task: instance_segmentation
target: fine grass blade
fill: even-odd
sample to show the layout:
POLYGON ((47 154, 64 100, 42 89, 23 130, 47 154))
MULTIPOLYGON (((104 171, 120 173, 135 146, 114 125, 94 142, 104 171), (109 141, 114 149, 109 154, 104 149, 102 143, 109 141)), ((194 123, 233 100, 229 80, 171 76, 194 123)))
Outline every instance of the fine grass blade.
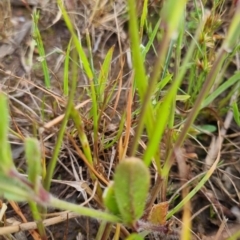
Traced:
POLYGON ((178 205, 168 212, 167 217, 167 219, 171 217, 183 207, 184 205, 185 204, 192 199, 201 188, 202 188, 212 175, 216 168, 218 163, 219 163, 220 157, 220 153, 218 153, 218 155, 214 163, 213 164, 202 179, 199 182, 190 192, 178 205))
POLYGON ((146 22, 148 13, 148 0, 144 0, 142 12, 140 20, 140 40, 142 40, 144 26, 146 22))
POLYGON ((65 22, 71 34, 72 38, 72 40, 75 46, 81 62, 83 66, 85 72, 88 78, 88 79, 90 86, 90 92, 91 92, 90 96, 92 100, 92 110, 94 130, 94 137, 95 141, 97 139, 98 121, 98 108, 97 99, 94 82, 93 83, 94 78, 94 74, 91 67, 91 64, 88 59, 84 51, 80 40, 75 32, 73 25, 70 19, 64 6, 63 1, 59 0, 57 1, 58 5, 61 11, 65 22))
POLYGON ((72 38, 71 38, 68 45, 66 54, 64 64, 64 69, 63 84, 63 88, 64 96, 68 96, 69 92, 69 66, 70 52, 72 44, 72 38))
POLYGON ((97 90, 98 98, 100 101, 101 104, 103 102, 106 88, 106 86, 111 65, 112 57, 114 49, 114 47, 111 47, 107 53, 103 63, 100 70, 99 76, 97 80, 97 85, 98 83, 97 90))
POLYGON ((236 102, 232 104, 233 112, 234 119, 238 126, 240 126, 240 114, 238 106, 236 102))
POLYGON ((34 11, 33 16, 33 36, 36 42, 40 57, 41 60, 39 61, 41 62, 44 75, 44 79, 46 88, 50 88, 50 76, 48 68, 48 65, 46 60, 46 56, 42 40, 40 32, 38 28, 39 12, 40 11, 34 11))
POLYGON ((63 1, 59 0, 57 0, 58 4, 62 12, 63 17, 68 28, 71 34, 72 38, 72 40, 75 46, 80 58, 87 76, 88 76, 88 78, 92 80, 93 78, 93 73, 91 69, 90 64, 84 51, 80 41, 79 40, 75 32, 74 28, 63 4, 63 1))
POLYGON ((0 167, 0 172, 3 172, 3 174, 7 174, 14 166, 12 159, 12 156, 9 142, 8 141, 9 118, 8 106, 7 97, 2 93, 0 93, 0 111, 1 115, 0 120, 0 144, 1 148, 0 153, 0 158, 1 162, 0 167))
MULTIPOLYGON (((175 80, 168 91, 166 96, 163 99, 162 103, 158 109, 156 116, 156 122, 154 132, 149 138, 150 139, 143 157, 144 162, 148 167, 150 164, 152 159, 155 155, 158 150, 159 144, 167 125, 172 112, 174 106, 173 102, 177 93, 178 88, 181 82, 183 77, 183 72, 187 69, 183 69, 182 75, 179 75, 175 80)), ((176 6, 176 1, 171 0, 166 2, 165 1, 165 5, 162 11, 162 23, 166 25, 166 33, 162 40, 161 51, 161 55, 157 57, 160 58, 156 61, 159 63, 155 65, 155 72, 150 80, 152 85, 153 90, 159 77, 160 71, 158 70, 164 62, 167 51, 166 51, 169 46, 170 41, 176 38, 176 33, 179 27, 179 23, 182 18, 183 13, 185 8, 186 1, 184 0, 178 1, 176 6)), ((186 57, 186 61, 188 61, 189 54, 186 57)), ((149 91, 152 92, 150 88, 149 87, 149 91)))
POLYGON ((159 19, 152 32, 150 36, 149 40, 144 48, 142 52, 143 59, 147 58, 146 57, 146 55, 149 51, 151 47, 152 46, 155 39, 158 31, 159 31, 159 27, 161 22, 161 19, 159 19))
POLYGON ((216 98, 230 87, 236 83, 240 80, 240 72, 238 72, 235 74, 220 86, 213 92, 203 101, 202 108, 203 108, 207 106, 215 100, 216 98))
POLYGON ((140 47, 140 43, 138 25, 138 19, 136 11, 136 0, 128 0, 129 12, 129 31, 130 37, 133 63, 134 75, 135 73, 134 80, 135 86, 138 92, 140 99, 142 103, 142 112, 144 112, 144 115, 140 116, 140 119, 138 123, 138 128, 135 134, 134 140, 130 155, 134 156, 137 149, 138 143, 145 123, 147 132, 150 137, 153 131, 154 119, 153 108, 150 101, 144 101, 146 90, 148 86, 148 82, 146 73, 144 65, 144 58, 141 51, 140 47))

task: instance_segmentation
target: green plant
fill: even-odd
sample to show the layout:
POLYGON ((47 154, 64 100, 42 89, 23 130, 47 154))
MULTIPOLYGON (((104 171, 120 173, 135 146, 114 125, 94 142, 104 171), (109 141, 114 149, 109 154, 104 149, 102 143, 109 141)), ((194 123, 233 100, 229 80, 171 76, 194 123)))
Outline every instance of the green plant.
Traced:
POLYGON ((47 63, 46 58, 44 47, 42 40, 41 35, 38 28, 39 14, 39 12, 38 11, 34 11, 33 16, 33 36, 36 42, 37 47, 39 51, 39 56, 40 54, 39 61, 41 62, 43 71, 44 72, 44 76, 45 84, 46 88, 50 88, 50 76, 47 63))
MULTIPOLYGON (((236 101, 232 103, 228 100, 232 93, 239 95, 239 70, 227 79, 223 77, 229 64, 239 49, 239 42, 240 6, 238 5, 227 34, 216 54, 214 35, 219 26, 221 15, 217 11, 224 1, 215 1, 210 13, 205 12, 204 8, 199 8, 195 0, 193 12, 187 13, 186 8, 187 1, 166 0, 154 26, 149 22, 148 1, 144 0, 139 14, 136 0, 128 0, 130 46, 133 64, 133 73, 129 81, 126 105, 122 113, 118 113, 120 119, 113 135, 104 135, 104 117, 109 106, 114 110, 110 118, 116 115, 116 111, 122 85, 123 66, 124 60, 120 60, 120 69, 117 79, 114 83, 109 83, 114 47, 108 48, 98 71, 94 61, 91 37, 86 30, 87 55, 62 1, 58 0, 58 4, 67 27, 71 35, 67 48, 64 65, 63 93, 67 100, 64 115, 50 161, 45 175, 44 170, 46 166, 42 163, 39 143, 33 138, 25 138, 25 150, 28 169, 28 178, 24 178, 16 169, 12 160, 10 146, 8 142, 9 114, 7 108, 7 101, 4 94, 0 94, 0 111, 3 116, 0 120, 0 143, 2 147, 0 154, 1 163, 0 174, 1 181, 0 188, 5 198, 20 201, 27 201, 33 214, 34 220, 38 222, 38 229, 42 238, 46 239, 42 213, 46 212, 48 206, 73 211, 81 215, 97 218, 101 220, 96 239, 108 239, 112 230, 116 227, 114 239, 120 239, 120 235, 124 232, 127 239, 142 239, 151 232, 157 232, 167 237, 175 234, 175 229, 171 229, 172 216, 183 209, 183 226, 181 239, 190 239, 191 220, 190 201, 204 186, 216 169, 220 160, 219 154, 208 170, 187 182, 181 179, 182 190, 181 200, 170 209, 169 208, 173 202, 173 197, 168 200, 168 192, 170 172, 176 160, 178 166, 180 178, 187 179, 183 167, 187 168, 182 152, 182 147, 185 140, 190 137, 194 122, 202 109, 209 107, 224 93, 231 89, 231 94, 222 100, 220 105, 232 110, 236 123, 239 124, 239 109, 236 101), (96 195, 105 211, 96 210, 66 202, 53 197, 49 192, 61 147, 65 136, 69 138, 78 154, 88 167, 90 178, 96 185, 96 195), (96 170, 100 163, 100 149, 103 152, 111 148, 118 149, 115 172, 111 183, 96 170), (91 105, 88 113, 82 114, 74 106, 80 68, 88 82, 83 91, 90 99, 91 105), (146 68, 145 63, 150 50, 155 52, 154 66, 150 70, 146 68), (157 176, 155 186, 150 185, 150 168, 157 176), (148 42, 143 47, 142 43, 145 29, 148 35, 148 42), (67 128, 70 118, 75 125, 70 133, 67 128), (81 146, 81 150, 74 143, 74 136, 77 135, 81 146), (159 48, 155 49, 156 38, 160 39, 159 48), (154 205, 160 190, 160 203, 154 205), (178 105, 183 106, 182 112, 187 114, 178 113, 178 105), (88 132, 85 122, 90 122, 90 131, 88 132), (174 70, 171 69, 172 57, 174 56, 174 70), (128 233, 125 227, 129 228, 133 233, 128 233), (190 15, 190 23, 185 19, 190 15), (137 98, 136 107, 132 105, 137 98), (117 98, 113 104, 114 94, 117 98), (135 157, 141 155, 142 160, 135 157), (69 77, 71 71, 71 82, 69 77)), ((40 33, 37 26, 39 13, 34 13, 34 33, 42 62, 46 88, 50 87, 48 68, 40 33)))

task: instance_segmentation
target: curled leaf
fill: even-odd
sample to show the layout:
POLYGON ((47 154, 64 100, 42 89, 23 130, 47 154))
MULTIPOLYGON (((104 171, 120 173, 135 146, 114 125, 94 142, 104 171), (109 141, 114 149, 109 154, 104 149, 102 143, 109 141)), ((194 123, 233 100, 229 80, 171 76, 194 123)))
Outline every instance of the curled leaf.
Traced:
POLYGON ((166 217, 168 212, 169 202, 161 202, 161 203, 154 205, 151 210, 148 217, 149 222, 153 224, 157 224, 164 225, 166 222, 166 217))
POLYGON ((105 190, 103 194, 103 201, 106 208, 112 213, 116 215, 119 215, 120 214, 117 202, 116 203, 116 199, 114 191, 114 184, 112 181, 105 190))

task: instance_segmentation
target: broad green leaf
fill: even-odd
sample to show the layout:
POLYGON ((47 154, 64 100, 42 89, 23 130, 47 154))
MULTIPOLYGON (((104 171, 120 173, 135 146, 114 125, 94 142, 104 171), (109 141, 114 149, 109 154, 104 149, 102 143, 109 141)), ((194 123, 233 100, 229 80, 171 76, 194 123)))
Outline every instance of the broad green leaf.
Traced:
POLYGON ((119 209, 117 204, 114 192, 114 182, 111 182, 105 190, 103 194, 103 201, 106 208, 112 213, 116 215, 120 215, 119 209))
POLYGON ((141 160, 137 158, 132 157, 122 160, 117 167, 114 177, 114 189, 116 200, 122 219, 125 224, 132 224, 142 216, 144 209, 149 187, 150 181, 150 177, 149 170, 141 160))
POLYGON ((0 171, 2 171, 6 173, 14 166, 12 159, 11 150, 10 145, 8 141, 8 134, 9 122, 9 118, 8 105, 6 96, 2 93, 0 93, 0 111, 1 115, 0 120, 0 147, 1 145, 0 154, 0 158, 1 162, 0 167, 0 171))

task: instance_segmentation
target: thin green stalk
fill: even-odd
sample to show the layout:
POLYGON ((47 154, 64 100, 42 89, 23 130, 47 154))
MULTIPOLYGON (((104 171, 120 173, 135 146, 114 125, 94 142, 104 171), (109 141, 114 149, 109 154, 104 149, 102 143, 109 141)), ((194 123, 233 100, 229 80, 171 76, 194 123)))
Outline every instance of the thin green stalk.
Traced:
POLYGON ((39 214, 39 210, 35 202, 31 201, 28 202, 28 203, 31 210, 31 212, 33 216, 34 221, 37 223, 37 227, 41 237, 41 239, 45 239, 47 240, 47 236, 44 225, 42 221, 42 218, 40 212, 39 214))
POLYGON ((98 109, 97 98, 95 90, 94 79, 94 74, 91 68, 91 64, 90 64, 81 44, 81 42, 75 32, 73 24, 72 24, 70 19, 65 8, 62 0, 58 0, 58 5, 62 13, 65 22, 70 32, 80 60, 82 64, 86 74, 87 75, 90 87, 91 94, 90 96, 92 100, 92 110, 93 120, 94 136, 94 140, 97 139, 98 129, 98 109))
MULTIPOLYGON (((176 41, 177 40, 174 39, 170 40, 169 46, 167 51, 165 63, 163 65, 163 69, 162 73, 161 80, 165 78, 166 74, 166 73, 168 69, 172 54, 173 50, 173 47, 176 41)), ((160 52, 159 50, 159 54, 162 54, 161 50, 160 52)), ((158 96, 159 98, 160 94, 160 92, 158 96)))
MULTIPOLYGON (((162 41, 162 42, 159 49, 159 56, 158 56, 156 64, 155 64, 152 76, 150 78, 148 87, 142 102, 141 110, 140 114, 137 128, 135 134, 135 136, 131 152, 132 157, 135 153, 137 149, 138 144, 138 140, 142 132, 144 127, 146 113, 148 107, 151 103, 151 99, 152 93, 154 90, 156 86, 156 84, 161 72, 161 68, 162 64, 163 64, 170 40, 170 35, 166 34, 162 41)), ((152 121, 151 125, 155 123, 152 121)), ((151 137, 151 134, 148 136, 151 137)))
POLYGON ((68 96, 69 92, 69 66, 70 52, 72 44, 72 38, 71 38, 68 45, 66 54, 64 64, 64 69, 63 84, 63 88, 64 96, 68 96))
MULTIPOLYGON (((40 191, 40 179, 39 179, 43 172, 43 168, 41 164, 41 152, 39 143, 36 139, 32 138, 26 138, 25 141, 25 152, 26 160, 28 168, 28 178, 33 187, 35 194, 38 195, 40 191)), ((37 226, 42 239, 47 239, 46 231, 42 222, 42 218, 39 211, 40 209, 36 202, 30 201, 29 200, 29 204, 34 220, 37 222, 37 226)))
POLYGON ((111 223, 107 223, 105 228, 104 233, 101 240, 108 240, 112 229, 113 224, 111 223))
MULTIPOLYGON (((218 73, 227 54, 228 54, 228 50, 234 43, 233 39, 236 40, 236 35, 240 35, 236 32, 240 23, 240 16, 234 18, 229 30, 228 36, 223 44, 223 46, 220 51, 213 65, 211 70, 208 75, 205 81, 201 91, 195 103, 194 107, 188 116, 181 133, 176 143, 176 147, 180 147, 182 144, 187 134, 189 127, 191 126, 197 115, 199 110, 201 109, 201 105, 203 101, 206 97, 213 84, 218 73), (238 22, 238 26, 236 23, 234 22, 238 22), (235 29, 232 28, 235 27, 235 29), (232 36, 230 35, 233 34, 232 36)), ((240 12, 240 5, 237 12, 235 13, 240 12)))
POLYGON ((124 113, 122 117, 121 116, 121 120, 118 128, 117 134, 112 141, 108 142, 104 144, 103 143, 104 149, 107 149, 114 145, 120 138, 121 137, 124 130, 124 126, 126 119, 126 113, 124 113))
POLYGON ((160 22, 161 24, 161 19, 159 19, 154 28, 151 32, 151 33, 149 37, 149 41, 148 42, 143 50, 142 54, 144 61, 146 57, 146 55, 149 51, 151 47, 153 48, 156 56, 157 56, 157 51, 156 53, 155 47, 153 43, 156 38, 156 36, 159 30, 160 22))
POLYGON ((93 163, 92 154, 88 140, 84 130, 83 122, 81 118, 81 116, 77 110, 72 106, 71 112, 70 113, 71 117, 73 120, 78 133, 78 136, 82 146, 83 150, 84 153, 89 163, 93 166, 93 163))
MULTIPOLYGON (((240 72, 238 71, 230 78, 221 85, 206 98, 203 102, 201 106, 201 108, 203 108, 207 106, 212 102, 221 94, 233 85, 238 82, 239 82, 240 78, 240 72)), ((232 92, 230 92, 231 94, 232 96, 232 92)))
POLYGON ((121 219, 120 218, 116 216, 106 212, 100 211, 93 209, 84 207, 71 203, 52 197, 50 200, 48 205, 52 207, 54 207, 60 209, 72 211, 80 215, 85 216, 86 216, 109 222, 116 223, 120 223, 121 221, 121 219))
MULTIPOLYGON (((86 29, 86 40, 89 56, 89 61, 90 65, 93 75, 93 79, 95 87, 98 87, 96 86, 97 84, 95 73, 93 58, 92 49, 92 45, 88 29, 86 29)), ((97 93, 97 88, 96 91, 97 93)))
MULTIPOLYGON (((214 163, 204 176, 194 188, 190 192, 178 205, 168 212, 166 219, 167 217, 167 219, 171 217, 183 207, 187 202, 191 200, 193 196, 195 196, 197 192, 201 189, 211 176, 215 170, 220 159, 220 153, 218 153, 218 155, 214 163)), ((220 139, 219 141, 221 141, 220 139)))
POLYGON ((38 49, 41 60, 42 67, 44 75, 44 79, 46 87, 46 88, 50 88, 50 75, 48 70, 48 66, 47 64, 45 52, 42 40, 41 35, 38 28, 39 13, 38 11, 34 11, 33 16, 33 36, 37 44, 38 49))
MULTIPOLYGON (((195 48, 197 44, 197 42, 193 40, 191 43, 186 55, 186 56, 183 61, 182 66, 180 69, 179 73, 175 77, 175 79, 166 96, 165 95, 165 99, 171 97, 170 94, 173 90, 176 93, 181 82, 188 68, 189 67, 187 67, 193 54, 195 48)), ((206 19, 206 17, 200 24, 196 32, 194 39, 198 39, 201 32, 205 23, 206 19)), ((163 170, 163 175, 166 177, 168 174, 167 166, 168 164, 168 159, 167 159, 164 165, 163 170)), ((161 113, 162 115, 161 111, 158 111, 158 118, 161 119, 161 113)), ((165 112, 170 111, 167 109, 166 110, 162 111, 162 112, 167 111, 165 112)), ((160 130, 163 131, 164 129, 160 130)), ((151 140, 154 141, 154 139, 151 140)), ((156 138, 155 141, 157 141, 156 138)), ((164 100, 163 103, 164 105, 164 100)), ((158 127, 160 127, 159 125, 158 127)), ((164 117, 165 119, 165 116, 164 117)))
POLYGON ((43 185, 46 190, 49 190, 54 171, 56 166, 59 153, 62 143, 66 127, 74 101, 74 97, 77 85, 78 67, 76 63, 77 61, 77 55, 75 51, 73 51, 73 55, 72 70, 72 84, 71 89, 69 95, 68 102, 66 108, 65 114, 60 128, 55 146, 52 157, 47 168, 47 171, 46 176, 43 182, 43 185))
MULTIPOLYGON (((187 119, 181 132, 176 142, 175 147, 176 148, 180 148, 187 135, 188 131, 195 119, 198 113, 201 108, 201 105, 208 93, 215 80, 217 73, 218 73, 225 56, 225 52, 223 49, 219 54, 219 55, 214 64, 203 86, 201 91, 198 96, 195 102, 194 106, 189 114, 187 119)), ((168 173, 170 169, 172 160, 170 159, 173 159, 173 148, 170 152, 165 165, 164 164, 164 168, 163 173, 165 177, 168 173)))
MULTIPOLYGON (((179 21, 182 17, 182 14, 185 8, 186 0, 182 0, 177 2, 177 7, 176 5, 176 1, 170 1, 166 2, 162 12, 163 16, 162 23, 165 28, 165 33, 160 46, 159 57, 158 55, 157 61, 154 68, 152 76, 150 78, 150 82, 147 89, 143 99, 138 127, 136 131, 136 136, 139 137, 143 129, 144 125, 146 112, 148 108, 147 106, 151 104, 150 98, 155 87, 161 72, 161 67, 164 62, 169 43, 175 36, 179 25, 179 21)), ((158 144, 161 137, 165 128, 169 114, 169 109, 164 109, 167 111, 162 111, 162 113, 166 114, 165 119, 157 124, 152 121, 150 123, 146 120, 146 125, 147 129, 149 128, 148 124, 156 125, 160 128, 158 134, 154 129, 154 134, 152 131, 148 132, 150 140, 154 137, 156 142, 154 144, 153 142, 149 143, 147 148, 148 152, 145 152, 143 159, 146 164, 149 165, 153 156, 157 153, 158 144)), ((138 138, 136 137, 130 154, 134 154, 136 150, 138 138)), ((167 100, 166 104, 170 104, 167 100)), ((164 107, 169 108, 169 105, 164 107)), ((155 119, 160 119, 159 117, 155 119)))
MULTIPOLYGON (((234 45, 240 34, 238 28, 240 24, 240 4, 239 4, 232 21, 226 38, 213 65, 211 70, 209 73, 201 91, 199 94, 194 106, 188 117, 180 134, 174 147, 174 149, 180 148, 187 135, 188 132, 198 113, 201 108, 201 105, 208 93, 213 84, 218 73, 220 68, 221 68, 225 58, 227 56, 228 52, 234 45)), ((163 170, 163 177, 167 176, 173 162, 174 156, 174 152, 175 151, 171 150, 167 158, 166 163, 163 170)), ((187 197, 184 201, 190 201, 191 197, 195 195, 196 191, 200 189, 196 188, 202 186, 197 185, 197 187, 191 191, 187 197)), ((202 184, 206 183, 205 177, 199 182, 202 184)), ((168 217, 175 213, 175 207, 169 215, 168 213, 168 217)), ((180 204, 184 204, 183 200, 180 204)))
MULTIPOLYGON (((93 161, 92 155, 89 143, 86 135, 84 129, 83 122, 79 113, 72 105, 72 108, 70 114, 70 115, 73 120, 78 133, 78 136, 82 146, 84 154, 86 157, 91 166, 94 166, 93 161)), ((102 195, 102 190, 99 184, 97 186, 97 194, 100 198, 102 195)), ((90 171, 90 175, 92 180, 96 180, 96 177, 93 172, 90 171)))
POLYGON ((99 229, 98 227, 97 237, 96 235, 95 240, 102 240, 102 237, 104 233, 107 223, 106 221, 102 221, 100 224, 99 229))
MULTIPOLYGON (((138 26, 136 8, 136 1, 134 0, 128 0, 129 12, 129 19, 130 17, 129 24, 129 30, 131 42, 132 55, 133 61, 133 65, 135 70, 134 75, 136 87, 138 91, 141 102, 145 101, 144 100, 145 93, 148 85, 147 80, 147 78, 143 61, 143 57, 141 53, 138 26)), ((146 109, 144 119, 146 122, 146 126, 148 134, 151 135, 151 133, 153 129, 153 109, 150 103, 149 102, 144 104, 148 105, 144 108, 146 109)), ((138 131, 135 135, 133 145, 129 154, 133 156, 137 148, 138 143, 140 136, 140 131, 138 131)))
POLYGON ((148 0, 144 0, 142 12, 140 22, 140 40, 142 40, 144 25, 145 25, 148 13, 148 0))

